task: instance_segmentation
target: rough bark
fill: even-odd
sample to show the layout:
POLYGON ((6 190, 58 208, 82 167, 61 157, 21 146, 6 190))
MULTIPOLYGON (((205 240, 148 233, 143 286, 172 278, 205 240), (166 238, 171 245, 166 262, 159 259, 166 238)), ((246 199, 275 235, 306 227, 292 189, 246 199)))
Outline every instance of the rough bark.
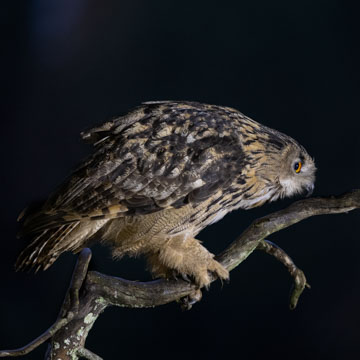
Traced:
MULTIPOLYGON (((45 341, 51 339, 45 359, 60 359, 64 360, 81 358, 98 360, 102 359, 85 348, 85 342, 88 334, 97 318, 105 308, 112 305, 132 308, 157 306, 178 300, 184 308, 190 309, 192 304, 201 298, 201 293, 194 285, 182 280, 158 280, 147 282, 136 282, 110 276, 93 271, 87 272, 87 267, 91 257, 90 249, 84 249, 80 254, 69 289, 57 320, 45 333, 26 346, 18 349, 0 351, 0 357, 25 355, 45 341)), ((294 288, 290 301, 290 309, 295 307, 301 294, 305 287, 309 287, 304 274, 283 250, 265 239, 269 235, 292 225, 309 217, 318 215, 344 213, 355 209, 360 208, 360 190, 355 190, 342 195, 325 198, 312 198, 299 201, 294 203, 285 209, 256 220, 226 249, 215 258, 226 268, 231 271, 247 258, 256 249, 264 251, 283 263, 294 279, 294 288)))

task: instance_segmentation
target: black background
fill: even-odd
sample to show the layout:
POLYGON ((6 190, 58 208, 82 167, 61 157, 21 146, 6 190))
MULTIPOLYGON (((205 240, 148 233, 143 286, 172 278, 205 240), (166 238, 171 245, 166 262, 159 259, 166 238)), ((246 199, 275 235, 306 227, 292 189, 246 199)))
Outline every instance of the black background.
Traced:
MULTIPOLYGON (((0 307, 0 348, 12 348, 24 345, 41 333, 54 321, 71 276, 75 256, 65 253, 48 271, 36 275, 13 272, 13 262, 24 244, 15 238, 17 214, 29 203, 43 199, 91 149, 79 140, 79 132, 112 116, 122 114, 143 101, 168 99, 189 100, 232 106, 258 121, 286 133, 299 141, 315 159, 318 168, 315 195, 338 194, 360 186, 359 131, 360 70, 359 13, 348 1, 271 1, 133 1, 39 0, 2 2, 1 17, 4 26, 1 48, 4 93, 1 124, 1 222, 0 261, 1 286, 0 307)), ((201 302, 188 312, 182 312, 177 304, 171 304, 153 309, 108 309, 98 320, 88 338, 87 347, 107 359, 153 357, 159 359, 236 357, 242 359, 276 358, 281 359, 356 359, 360 354, 360 318, 359 211, 348 214, 314 217, 269 237, 285 249, 305 272, 313 289, 305 291, 295 312, 287 309, 291 278, 282 266, 266 254, 255 253, 231 273, 231 284, 214 284, 201 302)), ((199 236, 213 252, 219 252, 247 227, 253 219, 290 204, 294 200, 285 200, 253 210, 232 212, 220 222, 204 230, 199 236)), ((150 279, 141 260, 112 261, 106 248, 95 246, 92 267, 103 272, 131 279, 150 279)), ((44 345, 24 358, 41 359, 46 349, 44 345)))

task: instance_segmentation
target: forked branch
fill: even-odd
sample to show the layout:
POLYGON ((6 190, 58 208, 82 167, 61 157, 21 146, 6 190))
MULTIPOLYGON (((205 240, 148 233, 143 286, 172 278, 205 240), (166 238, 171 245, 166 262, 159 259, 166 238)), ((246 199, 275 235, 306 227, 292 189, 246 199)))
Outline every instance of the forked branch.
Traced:
MULTIPOLYGON (((90 249, 84 249, 80 254, 69 289, 57 320, 45 333, 29 344, 19 349, 0 351, 0 357, 25 355, 30 352, 45 341, 52 339, 45 359, 59 359, 63 360, 83 358, 97 360, 102 359, 85 348, 85 342, 88 334, 97 318, 106 307, 111 305, 136 308, 141 307, 152 307, 187 298, 186 307, 190 308, 193 302, 201 298, 199 291, 194 285, 182 280, 175 281, 163 280, 158 280, 147 282, 136 282, 110 276, 93 271, 87 272, 87 267, 91 257, 90 249)), ((256 220, 226 249, 215 258, 226 268, 231 271, 247 258, 256 249, 261 250, 271 255, 284 264, 294 279, 294 288, 290 301, 290 308, 295 308, 301 294, 305 287, 309 287, 304 274, 284 251, 272 243, 264 239, 270 235, 314 215, 334 214, 346 212, 360 208, 360 190, 355 190, 339 196, 333 196, 326 198, 313 198, 297 201, 285 209, 256 220)))

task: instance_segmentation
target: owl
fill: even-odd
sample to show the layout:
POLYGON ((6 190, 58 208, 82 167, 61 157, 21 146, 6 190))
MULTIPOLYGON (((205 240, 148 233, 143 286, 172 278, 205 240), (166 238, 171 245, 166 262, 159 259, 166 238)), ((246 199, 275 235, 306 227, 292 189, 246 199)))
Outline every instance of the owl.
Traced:
POLYGON ((30 238, 28 245, 19 256, 16 263, 16 270, 30 268, 46 270, 65 251, 78 252, 97 240, 111 247, 114 258, 120 258, 125 255, 133 256, 144 255, 153 276, 167 278, 178 276, 192 279, 198 287, 209 286, 211 275, 226 280, 230 274, 200 242, 195 236, 205 227, 218 221, 231 211, 238 209, 250 209, 278 199, 306 192, 311 193, 314 187, 316 167, 313 160, 302 146, 289 136, 260 124, 232 108, 193 102, 160 101, 144 103, 126 115, 114 119, 81 134, 82 138, 93 145, 93 152, 48 198, 37 211, 26 210, 19 216, 20 224, 19 236, 30 238))

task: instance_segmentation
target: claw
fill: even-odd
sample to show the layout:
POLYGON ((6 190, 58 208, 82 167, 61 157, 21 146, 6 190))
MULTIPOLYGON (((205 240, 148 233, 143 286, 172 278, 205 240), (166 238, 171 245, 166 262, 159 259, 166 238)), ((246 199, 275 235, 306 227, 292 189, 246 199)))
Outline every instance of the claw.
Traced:
POLYGON ((194 304, 200 301, 202 297, 202 293, 200 289, 197 289, 187 296, 179 300, 181 307, 182 310, 190 310, 194 304))
POLYGON ((188 274, 181 272, 179 272, 173 269, 169 272, 167 277, 169 280, 173 280, 177 281, 181 279, 185 281, 186 282, 190 283, 194 283, 194 279, 192 279, 191 275, 189 276, 188 274))
POLYGON ((180 273, 181 278, 185 281, 191 283, 192 281, 187 274, 183 273, 180 273))

